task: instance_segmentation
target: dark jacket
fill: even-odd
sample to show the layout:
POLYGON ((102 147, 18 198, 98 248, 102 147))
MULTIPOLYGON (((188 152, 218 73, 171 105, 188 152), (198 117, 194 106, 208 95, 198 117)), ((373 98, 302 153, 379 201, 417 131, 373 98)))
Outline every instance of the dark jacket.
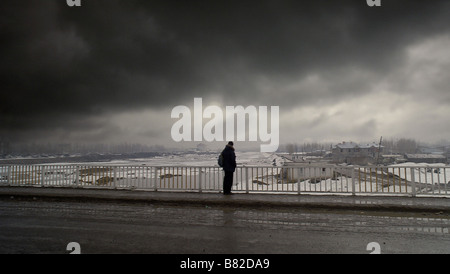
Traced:
POLYGON ((236 159, 235 152, 233 147, 229 145, 228 144, 222 152, 223 158, 223 170, 226 171, 230 172, 234 172, 236 167, 236 159))

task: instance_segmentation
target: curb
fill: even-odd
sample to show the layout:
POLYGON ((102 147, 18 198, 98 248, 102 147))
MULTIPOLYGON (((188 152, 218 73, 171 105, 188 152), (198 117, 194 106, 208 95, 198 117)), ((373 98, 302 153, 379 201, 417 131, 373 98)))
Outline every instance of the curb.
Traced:
POLYGON ((145 203, 165 205, 188 206, 207 206, 260 208, 287 208, 353 211, 373 211, 448 214, 450 215, 450 200, 443 198, 426 198, 390 197, 388 201, 386 197, 340 196, 315 196, 303 195, 299 196, 288 194, 237 194, 230 196, 226 196, 217 193, 165 192, 154 192, 134 190, 115 190, 67 188, 9 187, 0 187, 0 199, 12 199, 40 201, 72 201, 76 202, 145 203), (428 204, 414 204, 415 201, 420 201, 420 199, 427 199, 428 204), (368 200, 364 204, 359 200, 368 200), (444 203, 449 205, 441 205, 444 203))

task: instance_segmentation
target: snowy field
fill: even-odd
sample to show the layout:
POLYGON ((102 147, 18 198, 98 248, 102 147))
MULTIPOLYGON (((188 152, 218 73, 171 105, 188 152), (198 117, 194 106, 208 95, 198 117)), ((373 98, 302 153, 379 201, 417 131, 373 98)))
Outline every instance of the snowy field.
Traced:
MULTIPOLYGON (((186 153, 188 154, 183 154, 163 156, 158 156, 150 158, 123 160, 118 160, 101 163, 97 163, 100 165, 136 165, 159 166, 183 166, 210 167, 217 166, 217 158, 219 153, 206 154, 186 153)), ((275 162, 277 165, 281 166, 284 162, 283 158, 273 153, 245 152, 236 152, 237 164, 240 165, 271 165, 275 162)))

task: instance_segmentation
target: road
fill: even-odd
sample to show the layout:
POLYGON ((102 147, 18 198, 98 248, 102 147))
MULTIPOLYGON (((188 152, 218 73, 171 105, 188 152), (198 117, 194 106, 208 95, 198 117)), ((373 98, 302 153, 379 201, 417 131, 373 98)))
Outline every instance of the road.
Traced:
POLYGON ((368 253, 367 245, 372 242, 378 243, 381 253, 450 253, 450 216, 445 214, 425 213, 396 213, 313 210, 293 208, 249 208, 194 206, 175 206, 140 203, 124 203, 94 202, 21 200, 2 198, 0 202, 0 253, 70 253, 66 249, 69 242, 79 243, 81 253, 163 253, 192 254, 293 253, 368 253))

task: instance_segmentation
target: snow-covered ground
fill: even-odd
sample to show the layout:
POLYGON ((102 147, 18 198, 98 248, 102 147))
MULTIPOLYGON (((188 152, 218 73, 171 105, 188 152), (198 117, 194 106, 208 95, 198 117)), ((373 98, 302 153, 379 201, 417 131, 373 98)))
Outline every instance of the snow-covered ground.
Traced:
POLYGON ((402 164, 392 165, 392 173, 393 173, 405 181, 407 186, 404 188, 411 188, 414 184, 417 188, 417 192, 427 193, 450 194, 450 168, 444 164, 410 163, 404 163, 402 164))
MULTIPOLYGON (((107 165, 136 165, 159 166, 213 166, 217 165, 217 158, 219 153, 181 153, 177 154, 169 154, 162 156, 158 156, 146 158, 137 158, 122 160, 116 160, 101 162, 98 161, 94 162, 78 162, 78 163, 54 162, 50 164, 42 164, 45 165, 96 165, 100 166, 107 165)), ((236 152, 237 161, 238 165, 271 165, 275 162, 276 164, 281 166, 285 160, 274 153, 246 152, 236 152)))

